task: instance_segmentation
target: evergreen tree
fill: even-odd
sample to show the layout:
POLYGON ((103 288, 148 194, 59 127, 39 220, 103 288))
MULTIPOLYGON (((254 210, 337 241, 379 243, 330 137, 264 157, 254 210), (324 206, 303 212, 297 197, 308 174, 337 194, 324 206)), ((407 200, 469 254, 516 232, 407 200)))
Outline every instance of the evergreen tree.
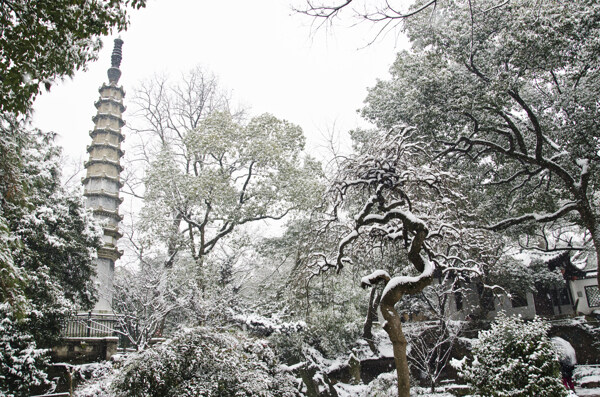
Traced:
POLYGON ((537 396, 557 397, 566 395, 566 391, 560 380, 560 373, 556 353, 550 340, 547 335, 550 326, 539 318, 529 322, 524 321, 521 317, 508 317, 504 313, 500 313, 489 331, 480 331, 478 341, 474 348, 474 357, 471 363, 462 367, 459 372, 467 381, 478 395, 503 397, 508 396, 518 397, 537 396))
POLYGON ((138 8, 145 6, 146 0, 121 0, 117 1, 95 0, 5 0, 0 3, 0 110, 18 114, 27 112, 43 84, 48 90, 54 79, 66 76, 72 76, 76 70, 83 68, 90 61, 95 60, 102 44, 99 36, 106 35, 114 29, 125 30, 128 24, 127 6, 138 8))
POLYGON ((47 350, 38 348, 30 333, 25 331, 19 321, 14 316, 9 303, 5 302, 0 304, 0 395, 9 397, 18 396, 29 396, 31 387, 39 386, 46 383, 47 375, 42 369, 48 364, 47 350))
POLYGON ((63 319, 74 310, 91 308, 95 301, 93 257, 100 244, 100 230, 93 225, 90 214, 85 210, 81 197, 77 194, 67 192, 60 184, 60 150, 53 144, 54 135, 25 129, 22 123, 5 114, 0 120, 3 135, 0 141, 0 153, 7 154, 0 159, 0 172, 6 177, 0 178, 0 301, 3 321, 0 330, 0 340, 3 352, 0 356, 0 394, 23 396, 29 395, 29 387, 44 382, 41 371, 46 361, 46 349, 58 340, 63 319))

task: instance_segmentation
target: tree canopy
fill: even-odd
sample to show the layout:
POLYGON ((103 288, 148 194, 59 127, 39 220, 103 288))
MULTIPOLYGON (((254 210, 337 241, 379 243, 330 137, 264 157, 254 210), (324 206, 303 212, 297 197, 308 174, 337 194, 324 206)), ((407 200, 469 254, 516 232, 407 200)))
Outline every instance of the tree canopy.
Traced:
POLYGON ((53 142, 54 135, 28 129, 14 117, 5 115, 0 121, 0 152, 4 154, 0 160, 0 171, 3 176, 0 180, 0 289, 0 336, 3 352, 0 356, 0 365, 3 375, 0 380, 0 393, 14 393, 19 396, 31 395, 30 387, 44 383, 45 377, 41 370, 47 361, 47 349, 59 339, 63 320, 75 310, 90 309, 96 300, 93 278, 95 273, 93 259, 101 243, 99 230, 92 221, 92 216, 84 207, 80 196, 65 190, 60 183, 60 150, 53 142))
MULTIPOLYGON (((595 248, 599 249, 597 199, 599 134, 594 120, 598 120, 599 102, 600 45, 596 38, 600 32, 600 5, 588 1, 522 1, 499 3, 495 1, 465 2, 440 2, 433 13, 419 13, 405 21, 406 32, 412 43, 411 50, 400 53, 391 70, 391 80, 378 82, 370 91, 362 114, 385 130, 401 122, 416 126, 442 164, 465 174, 466 191, 479 198, 469 212, 476 224, 497 231, 519 226, 526 227, 529 235, 540 235, 521 244, 533 249, 544 243, 547 250, 571 248, 568 243, 543 233, 558 225, 576 227, 595 248), (535 233, 531 226, 536 224, 546 227, 535 233)), ((427 2, 419 1, 413 7, 417 8, 427 2)))
POLYGON ((163 79, 141 88, 136 98, 146 123, 140 127, 140 138, 143 142, 141 154, 147 163, 146 173, 143 179, 145 204, 141 216, 141 226, 149 238, 157 238, 166 246, 168 255, 167 266, 171 266, 174 257, 179 253, 187 252, 198 265, 224 238, 241 225, 260 220, 279 220, 295 209, 309 208, 320 193, 320 164, 302 153, 305 140, 300 127, 268 114, 260 115, 245 122, 241 116, 230 113, 227 98, 221 92, 213 77, 199 68, 186 75, 181 83, 169 84, 163 79))
POLYGON ((42 85, 48 90, 55 79, 65 76, 72 76, 76 70, 83 68, 90 61, 97 59, 97 54, 102 44, 100 37, 109 34, 114 27, 119 31, 126 29, 128 22, 127 7, 144 8, 147 0, 121 0, 117 1, 99 0, 8 0, 0 2, 0 112, 26 113, 42 85))

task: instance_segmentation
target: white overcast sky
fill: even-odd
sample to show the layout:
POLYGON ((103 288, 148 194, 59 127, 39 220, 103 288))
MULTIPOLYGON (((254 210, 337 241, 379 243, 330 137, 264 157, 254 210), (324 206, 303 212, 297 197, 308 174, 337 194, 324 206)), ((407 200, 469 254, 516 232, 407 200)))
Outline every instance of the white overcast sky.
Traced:
MULTIPOLYGON (((367 47, 376 30, 368 24, 350 27, 350 21, 342 21, 332 29, 314 32, 313 20, 309 17, 293 13, 289 0, 229 0, 209 1, 187 0, 149 0, 146 9, 131 11, 131 27, 119 35, 124 39, 121 83, 130 96, 137 83, 157 73, 166 73, 173 78, 199 65, 217 75, 222 86, 232 92, 234 102, 249 107, 249 116, 267 112, 301 126, 309 140, 309 149, 320 145, 321 135, 334 128, 342 133, 363 123, 355 111, 361 107, 369 86, 373 86, 378 78, 387 78, 389 68, 402 45, 393 33, 367 47)), ((93 104, 98 97, 98 88, 105 82, 115 35, 103 39, 104 47, 97 62, 90 64, 87 71, 78 71, 73 79, 56 84, 49 93, 42 94, 35 102, 34 127, 59 133, 59 142, 65 149, 65 155, 76 162, 87 158, 85 148, 91 141, 88 132, 94 127, 91 119, 96 110, 93 104)), ((130 112, 125 112, 124 119, 132 123, 130 112)))

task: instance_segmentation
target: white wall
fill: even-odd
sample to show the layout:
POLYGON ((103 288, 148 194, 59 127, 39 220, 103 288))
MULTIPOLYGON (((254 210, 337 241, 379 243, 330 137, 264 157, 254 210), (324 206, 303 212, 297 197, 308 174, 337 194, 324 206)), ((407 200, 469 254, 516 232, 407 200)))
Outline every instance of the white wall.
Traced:
POLYGON ((600 310, 600 306, 590 307, 588 304, 588 297, 586 293, 586 287, 593 286, 597 287, 598 283, 596 277, 584 279, 574 280, 569 283, 570 285, 572 295, 576 309, 576 313, 591 314, 595 310, 600 310))
POLYGON ((527 302, 527 306, 517 307, 513 307, 510 299, 508 296, 504 295, 494 299, 495 309, 497 310, 490 312, 489 316, 492 320, 496 316, 498 312, 505 311, 508 316, 519 315, 526 319, 533 319, 535 316, 535 307, 534 298, 532 293, 528 292, 526 296, 527 302))

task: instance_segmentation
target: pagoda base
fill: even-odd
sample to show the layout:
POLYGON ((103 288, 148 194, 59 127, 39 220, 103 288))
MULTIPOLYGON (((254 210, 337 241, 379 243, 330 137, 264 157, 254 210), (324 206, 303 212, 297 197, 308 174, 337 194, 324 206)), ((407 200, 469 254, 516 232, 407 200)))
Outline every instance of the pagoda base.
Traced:
POLYGON ((113 355, 117 353, 117 349, 119 337, 65 337, 61 346, 55 346, 52 350, 52 361, 57 362, 66 362, 72 364, 80 364, 104 361, 109 360, 113 355))

